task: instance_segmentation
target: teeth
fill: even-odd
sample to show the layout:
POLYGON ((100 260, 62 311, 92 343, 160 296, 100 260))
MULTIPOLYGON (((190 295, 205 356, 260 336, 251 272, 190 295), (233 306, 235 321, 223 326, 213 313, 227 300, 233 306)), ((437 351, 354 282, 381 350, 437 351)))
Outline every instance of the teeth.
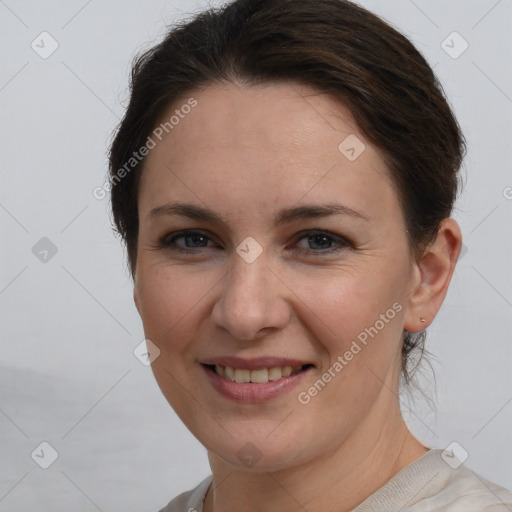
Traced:
POLYGON ((266 369, 262 369, 260 370, 254 370, 250 372, 250 381, 254 383, 263 383, 268 382, 269 378, 268 377, 268 370, 266 369))
POLYGON ((215 365, 215 372, 228 380, 237 382, 238 383, 266 383, 270 381, 276 381, 289 376, 300 371, 303 367, 301 366, 293 368, 291 366, 266 368, 253 370, 243 369, 235 369, 231 367, 224 367, 219 365, 215 365))
MULTIPOLYGON (((224 376, 229 380, 234 381, 235 379, 235 373, 233 368, 229 367, 225 367, 224 372, 224 376)), ((216 373, 218 373, 222 376, 223 375, 218 372, 216 373)), ((217 370, 217 365, 216 368, 217 370)))
POLYGON ((270 381, 274 381, 278 380, 282 378, 282 369, 279 367, 273 367, 268 370, 268 378, 270 381))
POLYGON ((251 381, 251 371, 246 369, 236 369, 234 372, 234 378, 235 382, 242 383, 246 383, 251 381))

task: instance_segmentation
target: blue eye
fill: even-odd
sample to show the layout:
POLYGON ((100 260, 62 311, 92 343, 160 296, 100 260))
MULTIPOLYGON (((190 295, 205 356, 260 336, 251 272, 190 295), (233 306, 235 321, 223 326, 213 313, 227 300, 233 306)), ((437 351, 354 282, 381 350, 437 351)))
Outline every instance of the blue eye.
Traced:
POLYGON ((350 243, 343 238, 325 231, 314 230, 306 232, 298 241, 307 240, 308 248, 299 250, 299 252, 305 254, 311 254, 316 256, 328 253, 337 252, 351 246, 350 243))
MULTIPOLYGON (((337 235, 332 234, 326 231, 315 230, 311 230, 302 233, 295 243, 291 250, 304 255, 308 255, 319 256, 343 250, 353 246, 347 240, 337 235), (306 240, 308 247, 299 247, 297 251, 298 241, 306 240)), ((169 249, 187 253, 201 252, 198 250, 213 248, 207 244, 213 240, 203 232, 192 230, 188 230, 169 234, 164 237, 159 244, 160 248, 169 249), (176 243, 180 240, 184 241, 184 245, 176 243)))
POLYGON ((206 247, 207 241, 211 239, 204 234, 198 231, 183 231, 166 236, 161 242, 162 247, 168 248, 176 245, 176 240, 183 239, 185 242, 185 247, 177 246, 177 249, 186 251, 190 249, 198 248, 200 249, 206 247))

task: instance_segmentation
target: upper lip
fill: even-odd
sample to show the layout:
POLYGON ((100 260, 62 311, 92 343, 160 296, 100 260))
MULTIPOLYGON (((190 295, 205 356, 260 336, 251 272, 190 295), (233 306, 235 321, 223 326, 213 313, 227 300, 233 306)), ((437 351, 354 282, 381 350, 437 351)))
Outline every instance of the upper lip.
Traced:
POLYGON ((273 357, 260 357, 248 359, 236 356, 221 356, 204 359, 200 361, 201 364, 208 365, 216 365, 238 369, 244 369, 253 370, 266 368, 290 366, 291 368, 307 365, 312 363, 303 360, 273 357))

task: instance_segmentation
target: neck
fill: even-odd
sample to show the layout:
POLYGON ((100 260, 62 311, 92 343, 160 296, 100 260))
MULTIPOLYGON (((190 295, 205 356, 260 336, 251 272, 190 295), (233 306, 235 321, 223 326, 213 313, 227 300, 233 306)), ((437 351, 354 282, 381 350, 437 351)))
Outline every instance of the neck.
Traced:
POLYGON ((209 454, 213 482, 204 504, 204 512, 223 512, 272 510, 276 512, 294 510, 307 510, 311 512, 349 512, 381 487, 399 471, 426 453, 428 449, 411 435, 401 416, 397 402, 392 415, 388 411, 372 411, 353 433, 339 445, 321 456, 300 465, 274 472, 255 472, 234 468, 212 453, 209 454))

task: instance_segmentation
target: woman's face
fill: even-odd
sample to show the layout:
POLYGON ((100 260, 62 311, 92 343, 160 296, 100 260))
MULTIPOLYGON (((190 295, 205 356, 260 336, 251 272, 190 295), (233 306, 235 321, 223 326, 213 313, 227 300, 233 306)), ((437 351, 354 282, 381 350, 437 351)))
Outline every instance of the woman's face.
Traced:
POLYGON ((144 324, 145 335, 161 352, 151 365, 162 392, 190 431, 216 456, 233 465, 263 470, 289 467, 330 453, 359 432, 374 428, 396 408, 402 333, 410 295, 417 284, 415 266, 409 251, 401 206, 380 154, 361 133, 347 110, 331 98, 294 84, 247 87, 231 84, 215 84, 192 95, 198 103, 191 109, 177 104, 162 117, 167 121, 178 109, 179 119, 148 153, 138 199, 140 226, 135 282, 135 299, 144 324))

